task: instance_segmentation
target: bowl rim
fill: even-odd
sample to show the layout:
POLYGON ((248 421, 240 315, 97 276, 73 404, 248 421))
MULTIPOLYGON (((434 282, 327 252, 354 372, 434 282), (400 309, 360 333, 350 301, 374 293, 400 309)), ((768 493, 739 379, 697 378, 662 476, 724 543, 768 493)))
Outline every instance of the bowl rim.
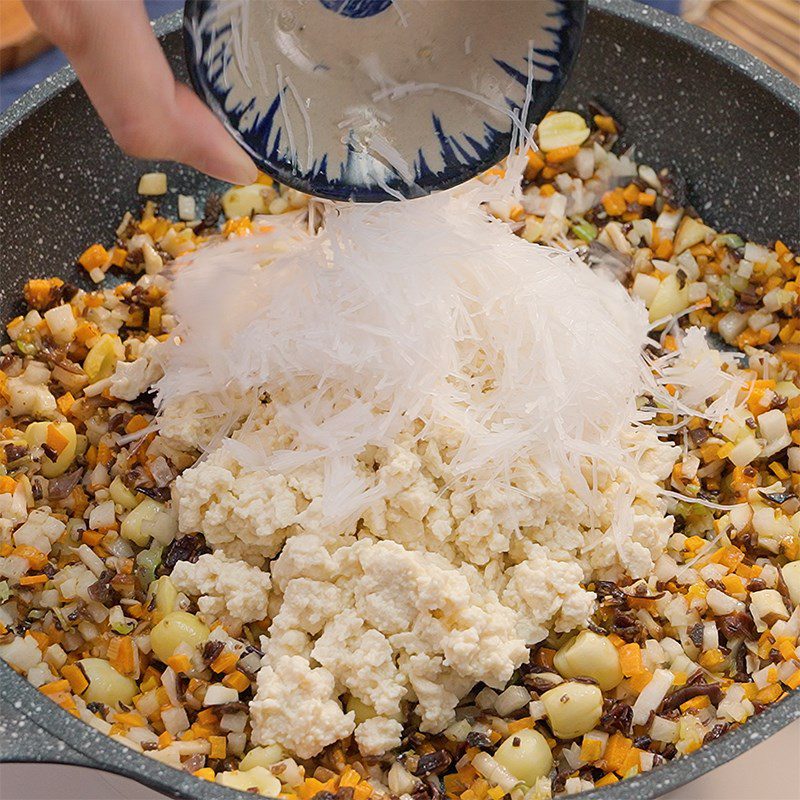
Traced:
MULTIPOLYGON (((184 57, 191 85, 195 92, 212 110, 232 137, 251 158, 261 170, 283 185, 325 200, 372 203, 398 200, 396 196, 381 186, 355 183, 349 185, 335 177, 320 179, 296 173, 278 161, 272 161, 253 146, 251 133, 239 130, 231 114, 224 109, 209 82, 206 69, 202 65, 202 54, 196 53, 196 40, 190 32, 192 24, 205 13, 209 5, 208 0, 186 0, 184 6, 184 57)), ((588 0, 554 0, 560 8, 559 15, 564 18, 559 33, 560 43, 558 54, 559 74, 557 80, 549 82, 534 81, 535 91, 530 104, 525 125, 529 128, 533 119, 542 118, 556 103, 572 73, 580 51, 588 10, 588 0)), ((471 160, 457 168, 449 167, 446 174, 426 176, 413 183, 404 179, 396 182, 390 178, 390 186, 407 200, 449 189, 462 184, 494 166, 507 155, 513 131, 500 132, 485 155, 471 160)))
MULTIPOLYGON (((125 776, 175 797, 202 800, 234 800, 245 795, 220 785, 201 780, 145 756, 108 737, 60 708, 0 659, 0 703, 12 713, 0 722, 0 730, 6 725, 7 737, 0 749, 0 762, 28 761, 72 763, 101 769, 125 776), (53 745, 31 752, 31 743, 47 744, 53 745)), ((747 721, 744 725, 692 753, 638 776, 580 794, 584 800, 641 800, 658 796, 693 780, 748 750, 800 717, 800 690, 795 690, 779 703, 747 721)), ((668 36, 704 53, 756 82, 796 114, 800 116, 800 88, 789 79, 736 46, 682 20, 627 0, 589 0, 590 11, 629 21, 668 36)), ((77 77, 68 65, 38 84, 17 100, 0 117, 0 138, 4 137, 57 94, 74 86, 77 77)), ((179 32, 182 26, 182 12, 178 11, 157 20, 153 30, 159 38, 179 32)))

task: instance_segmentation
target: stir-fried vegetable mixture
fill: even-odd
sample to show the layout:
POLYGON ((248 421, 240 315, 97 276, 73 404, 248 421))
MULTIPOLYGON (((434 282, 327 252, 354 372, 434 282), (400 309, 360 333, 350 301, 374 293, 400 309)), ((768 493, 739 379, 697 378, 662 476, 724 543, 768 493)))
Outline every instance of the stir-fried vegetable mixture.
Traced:
MULTIPOLYGON (((0 656, 66 711, 136 750, 207 780, 292 800, 365 800, 386 797, 534 800, 606 785, 694 751, 800 687, 800 343, 799 260, 780 240, 767 247, 709 227, 689 204, 683 179, 671 169, 658 171, 612 152, 620 125, 599 108, 589 122, 573 112, 551 113, 538 128, 540 151, 529 153, 522 203, 489 209, 527 240, 577 248, 593 267, 611 270, 649 308, 655 355, 674 352, 681 325, 701 325, 740 355, 741 403, 719 423, 664 408, 656 419, 683 451, 665 488, 674 500, 675 528, 667 550, 648 579, 590 584, 600 603, 589 629, 551 636, 531 649, 529 659, 502 693, 479 685, 460 705, 455 722, 438 736, 407 728, 399 751, 367 759, 347 739, 306 762, 291 757, 278 746, 253 747, 248 709, 260 663, 259 640, 270 620, 238 625, 225 616, 209 626, 197 616, 199 598, 180 592, 169 578, 176 564, 209 552, 201 534, 180 536, 169 492, 174 479, 200 456, 160 433, 150 392, 122 401, 111 390, 123 364, 135 362, 152 337, 163 340, 176 323, 164 306, 168 262, 213 237, 247 236, 264 217, 305 206, 309 198, 264 179, 207 200, 201 216, 192 197, 178 197, 178 222, 162 216, 151 198, 138 216, 126 214, 110 247, 95 243, 79 256, 78 265, 99 285, 109 271, 125 273, 131 280, 89 293, 58 278, 30 280, 24 290, 29 311, 6 325, 10 342, 0 349, 0 656)), ((139 194, 159 197, 167 191, 165 175, 144 175, 139 194)), ((371 712, 351 701, 357 721, 371 712)))

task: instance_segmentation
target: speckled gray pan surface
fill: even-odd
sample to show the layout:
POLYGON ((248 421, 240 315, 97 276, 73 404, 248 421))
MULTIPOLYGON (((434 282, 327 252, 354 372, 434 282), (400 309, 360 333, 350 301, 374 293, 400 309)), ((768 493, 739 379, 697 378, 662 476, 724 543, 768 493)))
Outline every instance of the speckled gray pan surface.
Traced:
MULTIPOLYGON (((676 19, 622 0, 592 0, 583 51, 559 107, 585 106, 587 100, 600 100, 626 125, 624 141, 654 166, 675 165, 687 180, 691 200, 711 223, 765 241, 779 237, 792 246, 800 246, 800 89, 739 49, 676 19)), ((125 210, 137 208, 136 186, 139 173, 154 166, 123 157, 108 137, 70 71, 66 69, 25 95, 0 118, 0 318, 7 319, 16 311, 19 291, 28 277, 57 274, 75 282, 81 280, 73 259, 94 239, 106 240, 125 210)), ((126 775, 174 797, 203 800, 245 797, 142 757, 66 714, 0 661, 0 759, 84 764, 126 775)), ((640 800, 656 797, 719 766, 800 717, 800 691, 698 752, 639 777, 583 795, 587 800, 640 800)), ((164 199, 165 210, 174 213, 178 193, 205 194, 212 182, 175 165, 156 165, 169 173, 170 194, 164 199)), ((156 25, 172 64, 184 78, 179 16, 175 15, 156 25)))

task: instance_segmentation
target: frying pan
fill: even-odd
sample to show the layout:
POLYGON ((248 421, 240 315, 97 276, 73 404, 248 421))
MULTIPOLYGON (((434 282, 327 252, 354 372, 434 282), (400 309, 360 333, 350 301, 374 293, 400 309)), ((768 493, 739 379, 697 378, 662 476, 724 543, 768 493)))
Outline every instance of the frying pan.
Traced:
MULTIPOLYGON (((765 242, 779 237, 795 250, 800 244, 800 90, 791 82, 741 50, 675 18, 623 0, 591 0, 582 52, 559 107, 585 109, 589 99, 601 102, 625 125, 623 146, 634 144, 642 160, 655 166, 673 165, 687 178, 689 199, 710 224, 765 242)), ((0 119, 3 164, 0 173, 0 316, 5 321, 20 311, 20 289, 29 277, 59 275, 79 283, 74 257, 97 238, 106 239, 126 209, 137 207, 136 182, 145 168, 168 172, 170 191, 163 204, 173 212, 177 193, 204 195, 214 182, 174 164, 146 164, 124 157, 111 141, 69 68, 65 68, 18 100, 0 119)), ((171 768, 132 751, 63 711, 0 661, 0 761, 63 763, 94 767, 127 776, 175 798, 233 800, 244 795, 171 768)), ((762 741, 800 716, 800 690, 694 754, 632 779, 582 795, 587 800, 647 800, 685 784, 762 741)), ((164 17, 155 25, 174 70, 185 80, 180 14, 164 17)))

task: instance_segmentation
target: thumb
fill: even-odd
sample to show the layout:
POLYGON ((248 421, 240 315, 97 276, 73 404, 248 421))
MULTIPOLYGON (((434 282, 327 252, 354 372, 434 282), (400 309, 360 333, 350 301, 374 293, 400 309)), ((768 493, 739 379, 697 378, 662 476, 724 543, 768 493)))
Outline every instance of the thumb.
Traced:
POLYGON ((141 0, 27 0, 26 8, 43 33, 66 53, 96 109, 119 146, 132 156, 149 159, 166 159, 180 161, 218 178, 244 184, 253 182, 257 176, 256 166, 229 135, 220 121, 187 87, 177 83, 155 36, 141 0))

